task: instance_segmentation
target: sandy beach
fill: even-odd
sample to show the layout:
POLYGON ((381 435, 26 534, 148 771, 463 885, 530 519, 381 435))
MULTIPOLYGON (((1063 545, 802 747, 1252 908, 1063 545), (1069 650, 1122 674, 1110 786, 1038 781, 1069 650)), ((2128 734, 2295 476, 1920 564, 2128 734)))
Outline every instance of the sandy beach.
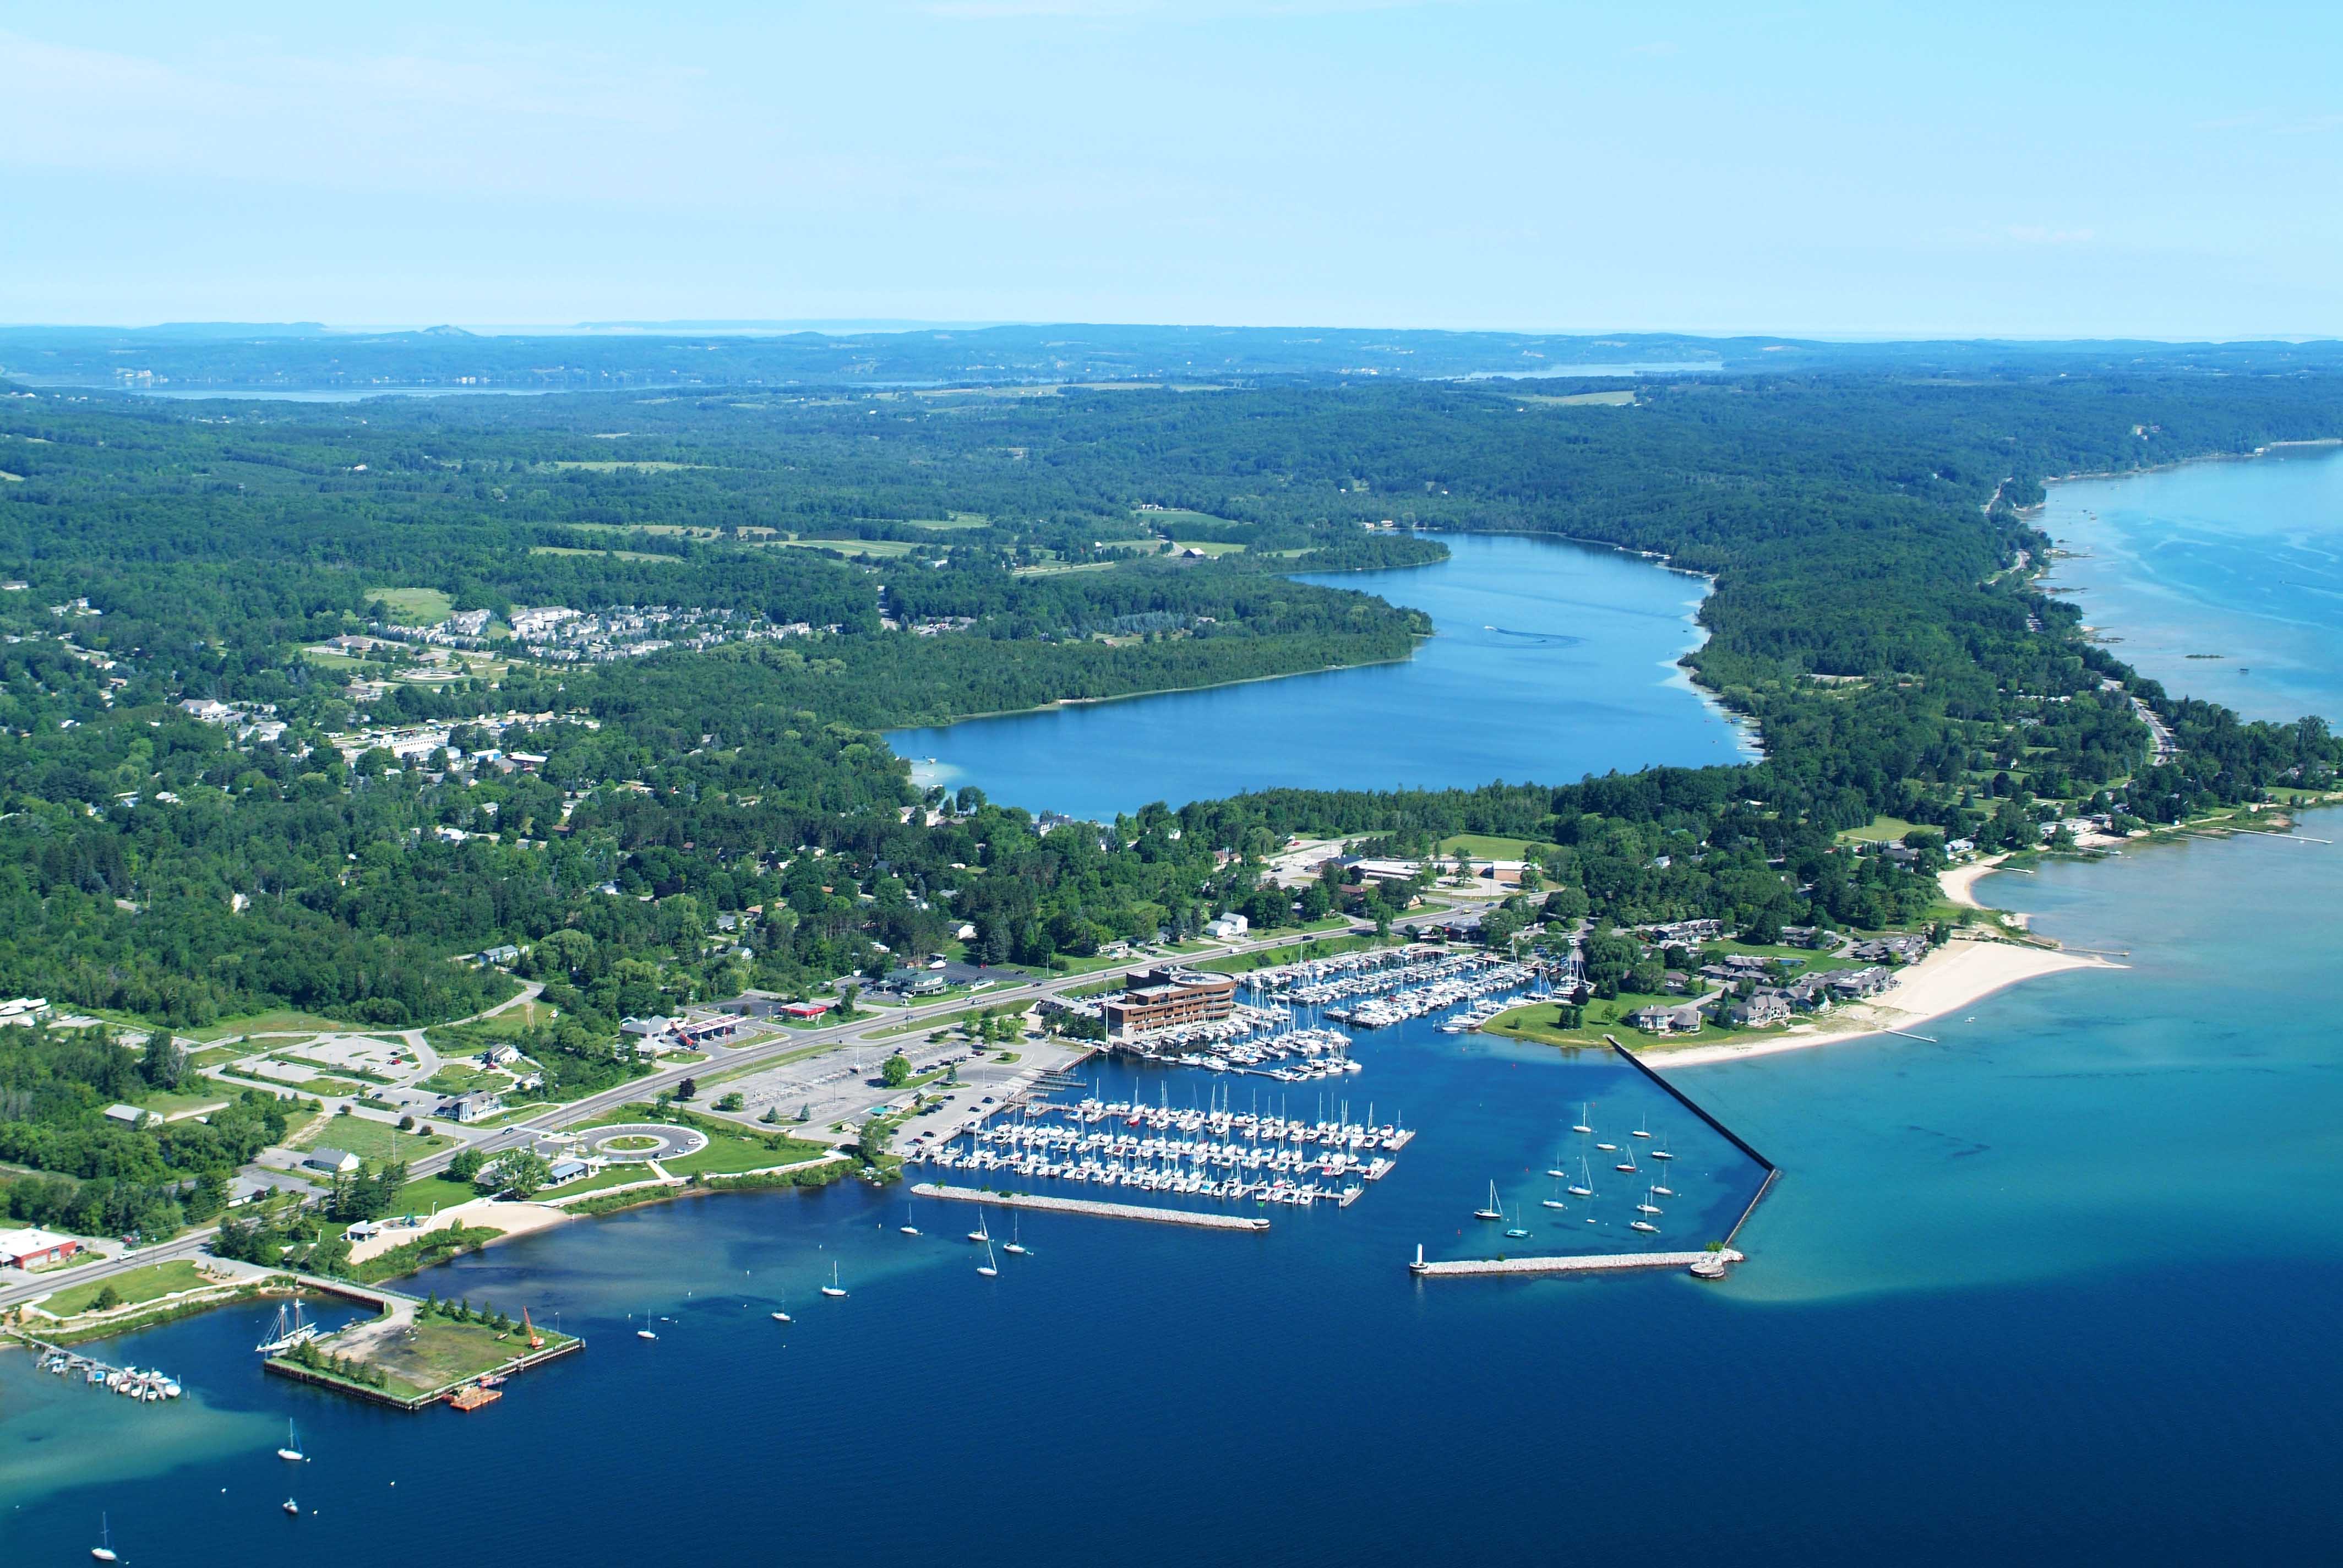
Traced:
POLYGON ((540 1231, 573 1218, 559 1208, 533 1202, 508 1201, 481 1198, 443 1209, 414 1229, 387 1229, 369 1240, 355 1242, 351 1248, 351 1261, 364 1261, 430 1232, 454 1226, 479 1226, 494 1228, 502 1232, 497 1241, 507 1241, 540 1231))
POLYGON ((1899 985, 1874 1000, 1836 1009, 1819 1021, 1781 1034, 1674 1047, 1637 1048, 1638 1058, 1660 1069, 1703 1065, 1806 1049, 1919 1027, 1932 1019, 1954 1013, 2006 987, 2045 975, 2079 969, 2121 969, 2128 967, 2094 957, 1997 940, 1957 938, 1902 974, 1899 985))

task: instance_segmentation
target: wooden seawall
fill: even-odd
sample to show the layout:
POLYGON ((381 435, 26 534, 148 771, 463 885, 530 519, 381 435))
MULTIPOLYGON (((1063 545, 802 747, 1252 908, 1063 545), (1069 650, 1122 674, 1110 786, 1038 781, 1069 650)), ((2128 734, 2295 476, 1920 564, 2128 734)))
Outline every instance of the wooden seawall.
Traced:
POLYGON ((1088 1215, 1216 1230, 1260 1232, 1271 1228, 1267 1218, 1220 1214, 1192 1211, 1024 1194, 1003 1194, 975 1189, 920 1182, 910 1190, 918 1196, 1020 1209, 1088 1215))

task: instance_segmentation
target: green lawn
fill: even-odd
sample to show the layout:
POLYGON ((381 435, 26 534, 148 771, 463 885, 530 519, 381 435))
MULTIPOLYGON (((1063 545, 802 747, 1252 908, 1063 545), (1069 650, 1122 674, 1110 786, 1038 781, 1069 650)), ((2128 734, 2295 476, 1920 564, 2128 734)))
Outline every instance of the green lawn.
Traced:
POLYGON ((1440 857, 1450 861, 1460 852, 1473 859, 1496 860, 1521 860, 1532 858, 1531 850, 1544 851, 1554 847, 1536 840, 1475 834, 1454 834, 1440 840, 1437 847, 1440 857))
POLYGON ((1175 538, 1172 542, 1176 549, 1182 551, 1195 549, 1207 556, 1215 557, 1243 552, 1247 547, 1240 543, 1224 543, 1212 541, 1179 539, 1175 538))
POLYGON ((195 1289, 216 1282, 202 1276, 191 1261, 175 1261, 148 1265, 104 1281, 77 1284, 58 1292, 42 1303, 44 1310, 58 1317, 70 1317, 91 1308, 109 1284, 126 1304, 151 1302, 174 1292, 195 1289))
POLYGON ((1483 1031, 1557 1045, 1601 1048, 1604 1032, 1615 1034, 1625 1043, 1649 1039, 1624 1023, 1625 1014, 1647 1005, 1684 1005, 1694 1000, 1687 996, 1651 996, 1623 992, 1617 999, 1590 1000, 1583 1025, 1575 1030, 1563 1030, 1557 1022, 1559 1004, 1548 1001, 1535 1003, 1504 1011, 1483 1027, 1483 1031))
POLYGON ((399 1191, 397 1204, 398 1212, 424 1215, 468 1201, 480 1195, 469 1183, 460 1183, 438 1175, 411 1180, 399 1191))
MULTIPOLYGON (((646 1164, 630 1162, 555 1187, 544 1188, 534 1195, 536 1201, 572 1197, 657 1179, 646 1164)), ((779 1160, 774 1159, 769 1162, 779 1163, 779 1160)))
POLYGON ((442 590, 426 588, 371 588, 365 590, 365 598, 381 600, 390 612, 390 618, 399 624, 417 627, 432 625, 447 618, 453 609, 452 599, 442 590))
POLYGON ((294 1146, 307 1148, 323 1144, 346 1151, 367 1161, 378 1161, 396 1158, 412 1161, 453 1146, 458 1140, 437 1133, 427 1139, 416 1131, 399 1132, 393 1125, 355 1115, 321 1118, 294 1146))
POLYGON ((311 1035, 327 1032, 347 1032, 355 1026, 341 1021, 293 1010, 277 1010, 260 1013, 225 1019, 203 1029, 188 1031, 191 1038, 206 1042, 219 1040, 232 1035, 246 1035, 256 1033, 298 1033, 311 1035))
MULTIPOLYGON (((529 1352, 527 1342, 518 1328, 503 1334, 485 1325, 453 1322, 436 1315, 417 1322, 408 1334, 381 1343, 365 1361, 389 1374, 392 1393, 425 1393, 485 1373, 529 1352)), ((563 1342, 565 1338, 542 1326, 538 1330, 549 1346, 563 1342)), ((321 1350, 333 1351, 333 1341, 321 1342, 321 1350)))
POLYGON ((220 1086, 206 1083, 200 1091, 184 1092, 149 1091, 130 1101, 141 1109, 167 1117, 196 1109, 224 1104, 235 1100, 235 1091, 223 1090, 220 1086))
POLYGON ((459 1094, 481 1089, 501 1093, 513 1083, 512 1076, 501 1070, 444 1063, 441 1067, 419 1086, 425 1090, 447 1095, 459 1094))
POLYGON ((826 1147, 783 1137, 779 1150, 769 1148, 759 1139, 725 1136, 711 1132, 709 1146, 696 1154, 679 1160, 659 1162, 669 1174, 688 1177, 694 1174, 731 1174, 774 1167, 819 1157, 827 1151, 826 1147))
POLYGON ((1906 833, 1922 825, 1885 815, 1876 817, 1868 826, 1843 830, 1837 835, 1839 841, 1882 842, 1899 842, 1906 833))

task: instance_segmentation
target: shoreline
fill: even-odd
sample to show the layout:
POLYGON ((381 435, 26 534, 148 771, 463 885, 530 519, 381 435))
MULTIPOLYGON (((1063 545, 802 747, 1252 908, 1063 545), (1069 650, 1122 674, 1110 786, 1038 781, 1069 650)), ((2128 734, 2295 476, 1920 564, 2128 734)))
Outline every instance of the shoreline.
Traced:
MULTIPOLYGON (((1027 708, 963 714, 939 722, 906 724, 875 731, 883 738, 921 730, 946 730, 969 722, 1041 714, 1105 705, 1147 698, 1215 690, 1232 687, 1405 663, 1414 658, 1415 648, 1412 646, 1407 655, 1221 680, 1200 685, 1128 692, 1097 698, 1056 699, 1027 708)), ((1413 643, 1419 644, 1438 633, 1411 633, 1413 643)))
POLYGON ((1896 989, 1880 998, 1846 1008, 1828 1024, 1735 1042, 1644 1047, 1634 1051, 1638 1060, 1657 1070, 1710 1065, 1868 1039, 1908 1030, 1956 1012, 2014 985, 2052 974, 2078 970, 2127 970, 2130 966, 2095 957, 1999 940, 1957 938, 1907 970, 1896 989))

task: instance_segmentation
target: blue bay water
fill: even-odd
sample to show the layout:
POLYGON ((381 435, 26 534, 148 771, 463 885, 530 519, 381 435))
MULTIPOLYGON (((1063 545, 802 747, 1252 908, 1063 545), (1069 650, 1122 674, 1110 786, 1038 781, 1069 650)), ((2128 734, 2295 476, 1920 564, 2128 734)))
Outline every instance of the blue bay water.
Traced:
POLYGON ((2075 481, 2052 486, 2040 525, 2077 558, 2056 561, 2051 583, 2077 590, 2086 622, 2117 638, 2109 650, 2177 694, 2221 702, 2246 717, 2287 723, 2310 713, 2343 724, 2343 447, 2280 447, 2249 461, 2202 462, 2123 478, 2075 481))
MULTIPOLYGON (((1999 994, 1926 1032, 1680 1071, 1677 1080, 1785 1171, 1740 1240, 1753 1260, 1722 1288, 1672 1274, 1572 1282, 1414 1282, 1410 1254, 1590 1247, 1581 1215, 1536 1210, 1556 1142, 1584 1101, 1612 1138, 1648 1116, 1686 1159, 1664 1241, 1693 1246, 1737 1210, 1752 1171, 1621 1064, 1410 1026, 1362 1040, 1366 1072, 1324 1091, 1423 1129, 1393 1173, 1348 1211, 1282 1211, 1257 1238, 1033 1215, 997 1281, 974 1273, 966 1210, 922 1204, 922 1239, 903 1238, 901 1189, 705 1197, 571 1227, 435 1269, 414 1286, 532 1311, 588 1337, 585 1353, 522 1377, 484 1412, 386 1413, 264 1379, 248 1352, 254 1312, 227 1312, 143 1335, 124 1352, 187 1379, 196 1399, 152 1411, 36 1376, 19 1355, 0 1356, 0 1410, 52 1392, 38 1442, 0 1445, 0 1561, 71 1561, 107 1509, 130 1561, 210 1566, 277 1553, 361 1567, 410 1562, 419 1537, 457 1529, 468 1552, 516 1567, 847 1550, 875 1563, 1399 1562, 1463 1555, 1495 1563, 1658 1551, 1713 1529, 1708 1552, 1739 1562, 2231 1559, 2244 1543, 2283 1562, 2325 1555, 2343 1516, 2328 1468, 2343 1427, 2343 1370, 2330 1332, 2343 1268, 2343 1070, 2323 1009, 2285 1003, 2331 959, 2330 930, 2298 915, 2343 900, 2343 850, 2261 840, 2167 847, 1987 883, 2062 939, 2129 953, 2130 970, 2073 972, 1999 994), (1490 1243, 1469 1217, 1491 1181, 1540 1228, 1533 1243, 1490 1243), (293 1475, 270 1452, 288 1414, 315 1462, 293 1475), (835 1259, 852 1294, 841 1302, 814 1293, 835 1259), (289 1488, 318 1513, 292 1522, 276 1511, 289 1488), (667 1318, 649 1344, 630 1333, 646 1312, 667 1318)), ((1176 1070, 1147 1081, 1176 1103, 1229 1081, 1176 1070)))
POLYGON ((1359 789, 1479 787, 1496 779, 1571 782, 1586 773, 1663 764, 1699 766, 1745 759, 1743 732, 1696 691, 1674 661, 1703 640, 1691 617, 1705 589, 1697 579, 1634 557, 1551 538, 1447 534, 1448 562, 1402 570, 1302 577, 1299 580, 1369 592, 1431 614, 1438 632, 1404 662, 973 720, 890 735, 921 782, 976 786, 1001 802, 1103 820, 1159 799, 1174 805, 1265 788, 1359 789))
MULTIPOLYGON (((1989 879, 1980 891, 2072 945, 2124 953, 2128 969, 2069 972, 2000 993, 1921 1032, 1677 1071, 1675 1081, 1784 1169, 1739 1241, 1752 1260, 1722 1287, 1668 1273, 1573 1282, 1413 1281, 1409 1255, 1624 1246, 1622 1180, 1596 1164, 1596 1225, 1535 1206, 1582 1102, 1611 1138, 1647 1118, 1684 1158, 1662 1241, 1696 1246, 1739 1211, 1753 1170, 1622 1064, 1411 1026, 1363 1037, 1357 1078, 1282 1090, 1295 1111, 1337 1094, 1422 1130, 1393 1173, 1348 1211, 1278 1211, 1262 1237, 1029 1215, 997 1281, 975 1275, 964 1211, 921 1205, 922 1239, 901 1237, 902 1189, 703 1197, 569 1227, 427 1271, 412 1287, 532 1311, 588 1338, 586 1352, 522 1377, 479 1414, 384 1412, 264 1378, 249 1352, 259 1312, 232 1309, 135 1337, 116 1355, 182 1377, 190 1399, 139 1408, 0 1359, 0 1563, 82 1562, 103 1508, 128 1562, 208 1567, 279 1555, 372 1568, 446 1545, 517 1568, 850 1553, 877 1563, 1520 1563, 1687 1553, 1756 1563, 2328 1560, 2343 1523, 2331 1462, 2343 1439, 2343 1361, 2332 1345, 2343 1268, 2343 1048, 2316 980, 2332 967, 2343 849, 2294 839, 2170 844, 1989 879), (1492 1242, 1470 1217, 1490 1183, 1538 1230, 1531 1243, 1492 1242), (272 1456, 287 1415, 315 1462, 295 1472, 272 1456), (815 1294, 835 1260, 853 1294, 842 1302, 815 1294), (289 1521, 276 1507, 289 1489, 317 1513, 289 1521)), ((1174 1070, 1141 1081, 1178 1103, 1229 1081, 1174 1070)), ((1496 772, 1552 776, 1519 755, 1496 772)))

